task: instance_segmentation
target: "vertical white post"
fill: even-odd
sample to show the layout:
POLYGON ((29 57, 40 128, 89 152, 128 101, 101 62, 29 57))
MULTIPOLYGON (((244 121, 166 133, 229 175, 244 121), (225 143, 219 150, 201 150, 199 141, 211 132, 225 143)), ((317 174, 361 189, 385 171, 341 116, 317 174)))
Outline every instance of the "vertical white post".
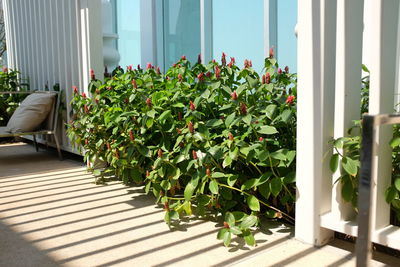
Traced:
POLYGON ((201 55, 203 63, 207 63, 208 62, 212 59, 213 55, 213 41, 212 36, 213 38, 212 19, 213 15, 212 6, 212 1, 210 0, 200 0, 200 22, 201 44, 201 55))
MULTIPOLYGON (((335 114, 334 118, 335 122, 334 138, 346 136, 349 128, 353 125, 353 120, 360 120, 361 82, 362 50, 363 22, 363 0, 355 0, 351 1, 341 0, 337 0, 337 34, 336 79, 335 106, 335 114)), ((332 213, 334 217, 343 220, 347 220, 354 219, 355 215, 351 207, 351 203, 346 203, 342 200, 340 183, 335 183, 333 187, 332 198, 332 213)), ((336 181, 340 175, 339 171, 335 173, 333 181, 336 181)))
MULTIPOLYGON (((370 29, 371 56, 370 77, 370 99, 369 114, 392 113, 394 109, 392 105, 394 97, 396 61, 397 36, 398 34, 399 0, 386 0, 384 1, 371 1, 372 8, 369 17, 375 18, 375 22, 370 29)), ((391 126, 383 126, 376 130, 376 141, 379 148, 374 158, 376 168, 373 174, 373 183, 375 186, 372 192, 372 205, 371 209, 372 225, 372 229, 379 229, 388 225, 390 217, 390 207, 385 201, 384 194, 391 181, 391 150, 389 144, 392 134, 391 126)))
POLYGON ((324 199, 330 196, 322 188, 324 176, 322 164, 325 144, 322 133, 326 123, 323 119, 323 110, 321 102, 323 100, 321 48, 321 37, 325 35, 321 33, 321 4, 319 0, 299 0, 298 9, 298 61, 303 63, 299 65, 298 72, 298 89, 297 154, 297 166, 296 183, 298 190, 296 206, 296 218, 295 237, 307 243, 318 245, 322 245, 332 238, 331 232, 320 227, 320 217, 323 206, 322 204, 330 200, 324 199))
POLYGON ((158 64, 157 59, 157 35, 155 13, 156 15, 156 6, 154 0, 141 0, 140 3, 140 18, 141 50, 141 62, 142 68, 145 68, 147 63, 151 63, 156 65, 158 64))
POLYGON ((277 15, 278 11, 277 6, 277 1, 275 0, 264 0, 264 48, 265 46, 264 52, 264 56, 267 57, 269 56, 269 48, 273 48, 275 53, 274 52, 276 58, 278 54, 277 39, 278 30, 277 32, 277 15))

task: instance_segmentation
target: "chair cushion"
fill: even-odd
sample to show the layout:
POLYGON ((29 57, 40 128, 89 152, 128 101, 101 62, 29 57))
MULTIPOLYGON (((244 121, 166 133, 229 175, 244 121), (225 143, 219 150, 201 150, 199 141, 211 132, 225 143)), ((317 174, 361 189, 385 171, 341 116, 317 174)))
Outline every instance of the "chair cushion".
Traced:
POLYGON ((7 131, 12 133, 21 132, 26 132, 33 131, 39 128, 40 126, 47 117, 52 108, 53 103, 55 98, 55 94, 47 93, 32 93, 22 101, 20 105, 15 111, 11 117, 7 125, 7 131))

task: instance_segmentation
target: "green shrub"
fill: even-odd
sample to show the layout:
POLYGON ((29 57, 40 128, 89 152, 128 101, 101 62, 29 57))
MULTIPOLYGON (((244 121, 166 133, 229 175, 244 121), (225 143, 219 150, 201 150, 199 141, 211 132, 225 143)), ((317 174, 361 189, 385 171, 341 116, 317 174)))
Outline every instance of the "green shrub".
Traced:
POLYGON ((199 62, 193 65, 183 57, 163 75, 149 63, 146 70, 139 68, 134 70, 130 66, 125 73, 121 68, 114 71, 112 78, 106 78, 104 82, 95 79, 93 74, 89 89, 91 96, 79 95, 76 90, 71 104, 74 112, 73 119, 68 126, 68 137, 79 147, 83 147, 84 160, 101 160, 107 162, 107 168, 93 171, 98 176, 109 174, 117 176, 126 184, 134 183, 143 184, 147 193, 152 192, 165 209, 165 221, 171 226, 183 216, 190 216, 194 213, 202 217, 210 213, 225 215, 224 227, 217 236, 224 241, 225 245, 229 245, 232 234, 242 236, 249 245, 255 244, 250 228, 257 225, 261 216, 272 218, 283 218, 293 223, 295 191, 296 103, 296 74, 290 74, 288 68, 282 71, 273 57, 265 59, 265 74, 261 77, 251 68, 251 61, 246 60, 242 69, 236 65, 233 57, 227 65, 224 53, 220 64, 214 61, 204 65, 199 62))

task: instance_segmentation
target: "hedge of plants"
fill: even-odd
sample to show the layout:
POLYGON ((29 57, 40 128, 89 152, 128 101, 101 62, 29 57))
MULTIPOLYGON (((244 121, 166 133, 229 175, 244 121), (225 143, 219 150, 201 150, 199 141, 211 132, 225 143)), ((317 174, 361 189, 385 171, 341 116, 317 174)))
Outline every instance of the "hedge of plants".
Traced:
POLYGON ((136 183, 144 185, 146 193, 151 192, 164 207, 166 223, 172 228, 182 218, 188 216, 207 216, 211 214, 224 218, 222 229, 217 234, 227 247, 233 235, 243 237, 248 245, 256 245, 252 232, 259 224, 262 217, 281 219, 294 223, 295 180, 296 114, 296 75, 290 73, 288 68, 280 69, 271 49, 261 76, 252 67, 251 61, 246 60, 243 67, 239 67, 232 57, 228 63, 226 55, 222 55, 221 62, 212 61, 202 65, 200 58, 193 66, 184 56, 164 74, 149 63, 146 68, 128 66, 126 70, 118 68, 103 81, 97 80, 93 72, 89 87, 90 95, 78 94, 76 87, 72 103, 73 119, 68 126, 68 136, 78 148, 82 148, 85 160, 93 162, 106 162, 106 168, 92 170, 97 177, 112 175, 119 178, 126 184, 136 183))
MULTIPOLYGON (((14 94, 0 94, 0 126, 5 126, 13 113, 18 106, 21 101, 26 97, 26 95, 14 94)), ((9 69, 4 66, 0 72, 0 92, 13 91, 22 90, 19 81, 18 77, 19 73, 18 71, 9 69)))

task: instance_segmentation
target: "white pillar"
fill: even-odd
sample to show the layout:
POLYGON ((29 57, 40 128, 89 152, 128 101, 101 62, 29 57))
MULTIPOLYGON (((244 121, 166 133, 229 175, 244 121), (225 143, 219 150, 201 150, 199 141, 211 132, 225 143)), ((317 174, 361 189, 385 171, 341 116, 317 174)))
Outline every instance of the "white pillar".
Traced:
MULTIPOLYGON (((369 29, 370 31, 371 56, 370 77, 370 101, 369 114, 393 113, 394 109, 392 105, 394 97, 394 92, 396 76, 396 54, 398 29, 399 9, 399 0, 386 0, 384 1, 371 1, 371 5, 369 17, 374 18, 374 22, 369 29)), ((372 229, 379 229, 388 225, 390 217, 390 208, 383 197, 386 190, 391 182, 391 149, 389 145, 389 141, 392 135, 391 127, 387 126, 383 126, 376 130, 376 141, 379 148, 374 158, 376 171, 373 175, 373 185, 375 185, 372 193, 373 199, 371 207, 372 229)))
MULTIPOLYGON (((332 87, 332 79, 322 74, 329 69, 329 65, 324 65, 332 59, 330 55, 321 57, 321 52, 327 47, 321 48, 321 40, 325 34, 321 25, 321 0, 299 0, 298 9, 298 62, 302 62, 298 69, 298 89, 297 154, 297 166, 296 183, 298 191, 296 205, 296 218, 295 237, 304 242, 316 245, 322 245, 332 238, 332 232, 320 227, 320 216, 329 201, 329 195, 324 187, 323 179, 327 179, 322 163, 326 144, 323 129, 332 122, 323 121, 324 111, 322 103, 326 101, 329 94, 323 94, 324 86, 332 87)), ((331 18, 323 13, 324 20, 331 18)), ((326 40, 322 44, 327 45, 326 40)))

